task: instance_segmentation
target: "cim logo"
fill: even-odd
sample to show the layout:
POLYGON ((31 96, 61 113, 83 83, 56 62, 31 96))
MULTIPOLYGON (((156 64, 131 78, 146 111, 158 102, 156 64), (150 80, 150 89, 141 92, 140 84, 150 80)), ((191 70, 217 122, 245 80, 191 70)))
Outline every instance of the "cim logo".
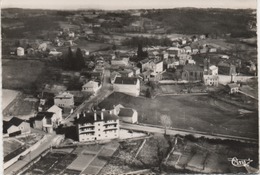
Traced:
POLYGON ((251 158, 245 159, 239 159, 236 157, 232 157, 234 158, 228 158, 228 161, 231 161, 231 164, 236 167, 248 167, 249 165, 253 160, 249 159, 251 158))

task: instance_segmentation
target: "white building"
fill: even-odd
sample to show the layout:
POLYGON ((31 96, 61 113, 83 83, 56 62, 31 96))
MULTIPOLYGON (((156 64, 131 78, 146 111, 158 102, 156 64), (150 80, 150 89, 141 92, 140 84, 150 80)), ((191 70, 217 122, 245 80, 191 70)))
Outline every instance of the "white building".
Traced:
POLYGON ((218 86, 219 79, 218 75, 203 75, 204 83, 206 86, 218 86))
POLYGON ((121 59, 117 59, 111 60, 111 65, 118 66, 127 66, 129 63, 129 58, 125 58, 121 59))
POLYGON ((121 120, 125 122, 132 123, 137 123, 138 121, 138 114, 136 110, 135 109, 127 108, 120 108, 119 110, 118 117, 119 115, 119 120, 121 120))
POLYGON ((83 142, 99 140, 113 139, 118 138, 119 134, 119 119, 116 115, 104 110, 100 111, 88 112, 79 113, 76 120, 79 142, 83 142))
POLYGON ((83 85, 82 87, 82 91, 93 93, 96 94, 94 93, 98 93, 97 92, 101 87, 102 86, 98 84, 100 83, 93 81, 89 81, 89 82, 83 85))
POLYGON ((153 70, 154 73, 159 73, 163 72, 163 61, 157 61, 159 62, 155 62, 155 66, 153 70))
POLYGON ((55 121, 59 124, 60 124, 63 119, 62 116, 62 109, 55 105, 52 106, 52 107, 47 110, 47 112, 51 112, 55 114, 53 116, 55 121))
POLYGON ((74 95, 71 94, 67 92, 63 92, 65 93, 60 93, 60 94, 54 97, 54 104, 60 107, 69 108, 75 107, 74 106, 74 95))
POLYGON ((140 92, 140 80, 136 78, 130 77, 116 77, 115 81, 113 85, 114 91, 116 92, 120 92, 134 96, 139 96, 140 92))
POLYGON ((218 67, 214 66, 216 65, 211 65, 209 68, 209 75, 218 75, 218 67))
POLYGON ((18 47, 17 50, 17 56, 24 56, 24 48, 20 47, 18 47))
POLYGON ((167 51, 170 57, 180 56, 178 55, 181 53, 181 49, 175 47, 171 47, 167 49, 167 51))

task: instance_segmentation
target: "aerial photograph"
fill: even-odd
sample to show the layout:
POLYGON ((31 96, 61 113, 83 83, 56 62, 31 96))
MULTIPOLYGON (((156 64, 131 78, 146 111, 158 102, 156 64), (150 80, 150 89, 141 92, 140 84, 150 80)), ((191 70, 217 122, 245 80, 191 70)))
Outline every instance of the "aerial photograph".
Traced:
POLYGON ((96 0, 46 0, 42 1, 28 0, 1 0, 1 94, 2 146, 2 175, 41 175, 134 174, 255 174, 259 173, 258 65, 257 42, 257 0, 96 0))

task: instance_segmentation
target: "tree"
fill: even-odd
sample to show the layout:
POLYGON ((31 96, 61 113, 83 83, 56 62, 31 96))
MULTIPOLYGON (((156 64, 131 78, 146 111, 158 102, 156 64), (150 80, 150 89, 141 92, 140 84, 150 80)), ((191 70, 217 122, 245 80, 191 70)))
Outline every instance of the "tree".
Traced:
POLYGON ((171 126, 172 124, 172 122, 170 116, 166 115, 161 115, 160 118, 161 123, 165 128, 165 134, 166 136, 166 131, 167 127, 171 126))
POLYGON ((80 70, 84 67, 85 63, 82 52, 80 48, 77 48, 76 52, 75 61, 74 60, 75 64, 74 70, 80 70))
POLYGON ((73 61, 74 63, 73 57, 73 53, 70 47, 68 49, 68 54, 64 57, 63 66, 64 69, 69 69, 69 70, 73 69, 74 64, 73 61))
POLYGON ((138 44, 137 57, 139 58, 143 58, 148 57, 148 52, 147 51, 143 51, 142 44, 140 43, 138 44))
POLYGON ((112 50, 116 50, 117 49, 115 43, 112 47, 112 50))

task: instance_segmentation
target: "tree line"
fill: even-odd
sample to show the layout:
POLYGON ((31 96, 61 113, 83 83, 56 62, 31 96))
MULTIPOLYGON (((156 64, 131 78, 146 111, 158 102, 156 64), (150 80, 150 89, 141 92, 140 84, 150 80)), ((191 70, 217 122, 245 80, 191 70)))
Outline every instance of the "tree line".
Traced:
POLYGON ((71 48, 70 46, 68 49, 68 50, 67 54, 64 56, 63 61, 63 69, 67 70, 71 70, 80 71, 83 67, 84 69, 85 63, 84 58, 82 52, 80 48, 77 48, 76 52, 74 54, 71 48))

